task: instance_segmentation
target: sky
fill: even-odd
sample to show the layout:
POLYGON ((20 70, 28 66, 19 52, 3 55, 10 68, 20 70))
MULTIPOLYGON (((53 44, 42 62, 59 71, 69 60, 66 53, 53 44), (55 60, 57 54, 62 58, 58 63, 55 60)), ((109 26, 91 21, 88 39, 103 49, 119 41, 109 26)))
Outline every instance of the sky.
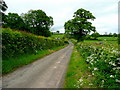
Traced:
POLYGON ((20 15, 22 13, 26 13, 30 10, 36 10, 40 9, 44 11, 47 15, 48 16, 52 16, 54 21, 54 24, 51 29, 53 31, 61 31, 59 32, 63 33, 65 32, 64 27, 64 23, 73 18, 73 16, 74 12, 81 8, 82 8, 91 12, 96 18, 94 21, 92 21, 93 24, 92 25, 96 27, 96 31, 100 33, 100 34, 104 34, 106 31, 109 35, 109 33, 118 33, 118 4, 119 0, 4 0, 6 3, 8 7, 6 14, 10 12, 13 13, 18 13, 20 15))

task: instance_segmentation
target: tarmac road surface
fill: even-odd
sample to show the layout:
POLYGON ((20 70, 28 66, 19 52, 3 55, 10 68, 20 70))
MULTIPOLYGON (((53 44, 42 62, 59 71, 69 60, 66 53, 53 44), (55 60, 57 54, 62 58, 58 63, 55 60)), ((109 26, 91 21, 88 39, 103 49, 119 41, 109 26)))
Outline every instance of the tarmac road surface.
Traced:
POLYGON ((63 85, 65 75, 68 63, 69 62, 73 47, 73 45, 71 42, 68 46, 62 49, 47 56, 34 62, 31 64, 24 66, 20 68, 15 71, 14 72, 2 77, 2 88, 61 88, 63 85))

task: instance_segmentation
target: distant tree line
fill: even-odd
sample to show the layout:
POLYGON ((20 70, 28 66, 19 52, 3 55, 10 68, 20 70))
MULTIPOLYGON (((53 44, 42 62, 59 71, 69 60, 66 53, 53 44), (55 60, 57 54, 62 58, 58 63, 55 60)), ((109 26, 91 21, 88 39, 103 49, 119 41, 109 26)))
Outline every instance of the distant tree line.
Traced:
POLYGON ((89 39, 96 40, 97 40, 98 37, 118 37, 120 35, 116 33, 111 34, 111 33, 107 35, 102 35, 97 32, 95 32, 90 35, 86 35, 86 38, 85 39, 91 40, 89 39))
POLYGON ((113 33, 108 33, 110 34, 105 35, 107 34, 101 35, 99 36, 101 37, 117 37, 119 35, 116 33, 111 34, 113 33))
MULTIPOLYGON (((2 27, 5 28, 9 28, 21 31, 24 31, 32 33, 38 35, 45 36, 47 37, 51 35, 50 29, 53 24, 53 18, 51 16, 47 16, 45 12, 41 10, 30 10, 26 13, 22 13, 20 16, 16 13, 8 13, 8 15, 2 15, 2 27)), ((5 7, 1 8, 2 11, 4 11, 8 8, 3 8, 5 7)), ((6 7, 8 6, 6 5, 5 5, 6 7)))

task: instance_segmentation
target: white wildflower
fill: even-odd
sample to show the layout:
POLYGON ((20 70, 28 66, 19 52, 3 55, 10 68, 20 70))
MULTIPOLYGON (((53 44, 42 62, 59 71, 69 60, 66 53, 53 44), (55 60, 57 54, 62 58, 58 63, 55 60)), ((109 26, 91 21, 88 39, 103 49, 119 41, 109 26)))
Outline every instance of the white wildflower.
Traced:
POLYGON ((113 70, 116 70, 116 68, 113 68, 113 70))
POLYGON ((108 63, 112 65, 112 62, 110 62, 108 63))
POLYGON ((116 79, 117 80, 115 81, 120 83, 120 80, 116 79))
POLYGON ((81 78, 78 80, 81 82, 84 80, 81 78))
POLYGON ((91 74, 94 75, 94 73, 91 74))
POLYGON ((93 63, 90 64, 93 65, 93 63))
POLYGON ((81 83, 80 86, 84 84, 82 83, 81 83))
POLYGON ((115 63, 112 63, 113 66, 116 66, 115 63))
POLYGON ((112 53, 117 53, 117 51, 115 50, 113 50, 112 53))
POLYGON ((120 60, 120 58, 117 58, 117 60, 120 60))
POLYGON ((94 68, 94 70, 99 70, 96 68, 94 68))
POLYGON ((102 80, 102 83, 104 83, 104 80, 102 80))
POLYGON ((93 85, 91 82, 89 85, 93 85))
POLYGON ((112 75, 110 75, 110 77, 115 77, 112 75))
POLYGON ((87 75, 90 77, 92 75, 87 75))
POLYGON ((116 67, 116 69, 120 70, 120 67, 116 67))
POLYGON ((107 62, 107 60, 104 61, 107 62))

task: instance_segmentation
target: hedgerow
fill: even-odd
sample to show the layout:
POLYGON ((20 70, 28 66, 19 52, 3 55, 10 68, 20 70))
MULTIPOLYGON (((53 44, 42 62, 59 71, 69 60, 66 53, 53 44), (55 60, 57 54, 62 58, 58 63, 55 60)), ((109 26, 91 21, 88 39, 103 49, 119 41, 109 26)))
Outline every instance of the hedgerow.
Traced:
POLYGON ((2 29, 2 58, 3 60, 7 60, 7 58, 10 58, 17 57, 24 54, 32 54, 30 53, 36 54, 38 51, 43 50, 49 49, 55 47, 61 46, 65 44, 64 41, 58 40, 53 39, 40 36, 37 36, 33 34, 22 32, 14 31, 8 28, 7 29, 3 28, 2 29))
POLYGON ((112 45, 111 44, 109 45, 97 45, 81 43, 80 45, 79 43, 77 47, 81 54, 86 60, 86 63, 89 65, 88 70, 90 70, 92 75, 92 76, 96 77, 96 81, 92 82, 95 83, 98 87, 103 88, 120 88, 120 70, 119 72, 120 68, 119 66, 120 64, 120 60, 119 56, 120 54, 118 50, 118 48, 116 48, 112 45))

